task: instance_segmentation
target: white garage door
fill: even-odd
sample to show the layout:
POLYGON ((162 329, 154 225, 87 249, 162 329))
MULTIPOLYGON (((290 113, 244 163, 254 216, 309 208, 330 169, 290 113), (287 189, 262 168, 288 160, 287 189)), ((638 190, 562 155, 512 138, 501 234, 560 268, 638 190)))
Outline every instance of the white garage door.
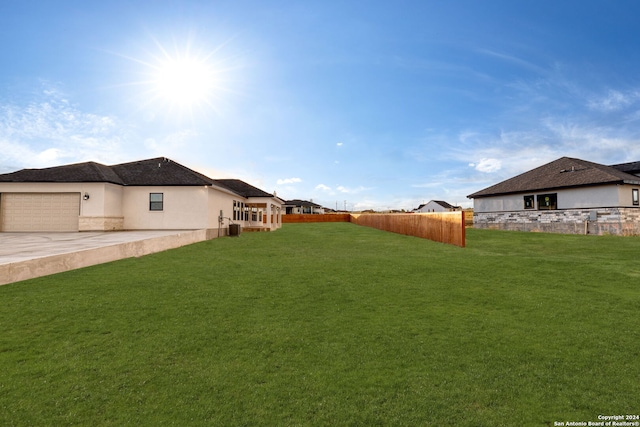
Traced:
POLYGON ((67 231, 78 231, 80 204, 80 193, 2 193, 0 197, 0 230, 7 232, 33 232, 54 231, 58 232, 67 231))

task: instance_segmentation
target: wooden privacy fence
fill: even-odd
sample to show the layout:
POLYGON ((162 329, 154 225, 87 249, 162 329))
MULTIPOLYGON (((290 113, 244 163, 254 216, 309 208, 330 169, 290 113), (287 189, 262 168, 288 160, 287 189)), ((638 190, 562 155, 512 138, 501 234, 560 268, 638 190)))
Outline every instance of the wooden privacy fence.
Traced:
POLYGON ((283 223, 326 222, 351 222, 358 225, 371 227, 386 231, 428 239, 433 241, 455 245, 461 247, 465 247, 466 241, 464 211, 455 212, 408 214, 305 214, 283 215, 283 223))
POLYGON ((298 223, 321 222, 350 222, 350 216, 352 215, 348 214, 290 214, 282 215, 282 223, 298 223))
POLYGON ((374 214, 352 215, 351 222, 358 224, 396 233, 419 237, 439 242, 465 247, 465 235, 464 212, 460 211, 454 212, 410 214, 374 214))

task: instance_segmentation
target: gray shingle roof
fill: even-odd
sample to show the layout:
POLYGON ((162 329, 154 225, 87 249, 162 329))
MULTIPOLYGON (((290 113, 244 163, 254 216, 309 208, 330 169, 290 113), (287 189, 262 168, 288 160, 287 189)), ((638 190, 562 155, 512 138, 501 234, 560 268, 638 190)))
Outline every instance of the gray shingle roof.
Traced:
POLYGON ((41 169, 24 169, 11 173, 0 175, 0 182, 106 182, 123 185, 140 186, 146 185, 155 186, 159 185, 172 186, 186 186, 211 185, 213 180, 184 166, 163 157, 156 158, 109 166, 94 162, 88 162, 41 169))
POLYGON ((110 167, 116 174, 121 177, 125 185, 138 186, 157 186, 161 185, 166 186, 192 186, 211 185, 213 180, 178 163, 164 157, 156 158, 115 165, 110 167))
POLYGON ((286 201, 285 200, 285 204, 291 206, 299 206, 297 207, 306 206, 310 206, 318 208, 321 208, 322 206, 310 201, 307 201, 299 199, 295 199, 286 201))
POLYGON ((640 184, 640 178, 612 167, 575 158, 563 157, 559 159, 474 193, 466 197, 473 198, 489 197, 497 195, 550 190, 555 189, 609 184, 622 183, 640 184))
POLYGON ((635 161, 637 162, 633 162, 611 165, 611 167, 612 167, 623 172, 636 175, 640 174, 640 161, 635 161))
POLYGON ((0 182, 105 182, 124 185, 124 180, 109 167, 99 163, 91 162, 82 163, 39 169, 24 169, 14 172, 0 175, 0 182))
POLYGON ((155 158, 108 166, 99 163, 89 162, 39 169, 25 169, 10 173, 0 175, 0 182, 40 182, 44 183, 83 182, 105 182, 128 186, 193 186, 218 185, 246 198, 251 197, 273 197, 273 195, 266 192, 237 179, 223 179, 215 180, 164 157, 155 158))
MULTIPOLYGON (((429 203, 431 203, 432 202, 437 204, 441 206, 446 209, 456 209, 460 207, 454 206, 445 201, 433 200, 432 199, 429 203)), ((427 205, 428 203, 423 204, 421 204, 414 210, 417 211, 421 209, 427 205)))
POLYGON ((456 208, 456 207, 452 205, 445 201, 433 200, 433 202, 438 204, 444 208, 448 209, 452 209, 456 208))
POLYGON ((273 194, 270 194, 243 181, 236 179, 215 179, 213 183, 230 190, 246 198, 253 197, 274 197, 273 194))

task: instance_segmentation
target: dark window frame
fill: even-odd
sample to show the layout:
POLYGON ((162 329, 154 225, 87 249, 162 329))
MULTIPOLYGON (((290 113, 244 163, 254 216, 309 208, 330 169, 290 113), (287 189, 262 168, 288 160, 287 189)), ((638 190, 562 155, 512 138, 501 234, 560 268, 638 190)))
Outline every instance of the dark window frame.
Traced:
POLYGON ((538 210, 557 210, 557 193, 548 193, 546 194, 540 194, 536 196, 538 206, 538 210))
POLYGON ((639 206, 640 204, 640 193, 639 189, 632 189, 632 204, 635 206, 639 206))
POLYGON ((164 193, 149 193, 149 210, 152 211, 163 211, 164 205, 164 193), (160 196, 158 200, 154 200, 154 196, 160 196))
POLYGON ((524 209, 528 209, 527 210, 531 209, 535 209, 535 196, 533 195, 525 195, 524 198, 524 209))

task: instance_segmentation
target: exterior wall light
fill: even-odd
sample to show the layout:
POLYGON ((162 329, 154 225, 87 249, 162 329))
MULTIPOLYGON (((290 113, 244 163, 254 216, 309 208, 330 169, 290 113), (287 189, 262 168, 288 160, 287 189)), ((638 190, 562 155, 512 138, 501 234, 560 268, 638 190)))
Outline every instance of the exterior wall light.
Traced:
POLYGON ((85 192, 83 198, 83 200, 88 200, 90 198, 89 194, 85 192))

